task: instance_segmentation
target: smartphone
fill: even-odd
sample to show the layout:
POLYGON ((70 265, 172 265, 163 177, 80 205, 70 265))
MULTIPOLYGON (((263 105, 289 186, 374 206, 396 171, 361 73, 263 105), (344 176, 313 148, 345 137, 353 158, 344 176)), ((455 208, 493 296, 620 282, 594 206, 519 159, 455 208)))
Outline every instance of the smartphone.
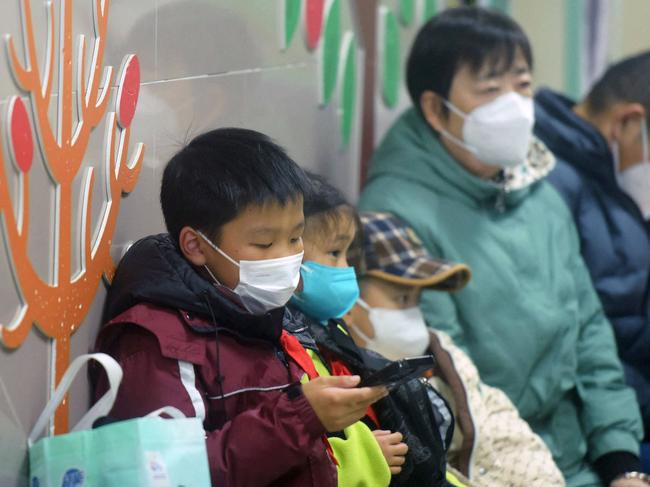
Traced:
POLYGON ((359 387, 368 387, 382 385, 391 388, 396 386, 413 378, 421 376, 424 372, 435 367, 435 359, 433 355, 425 355, 414 357, 401 359, 390 363, 381 369, 374 372, 360 382, 359 387))

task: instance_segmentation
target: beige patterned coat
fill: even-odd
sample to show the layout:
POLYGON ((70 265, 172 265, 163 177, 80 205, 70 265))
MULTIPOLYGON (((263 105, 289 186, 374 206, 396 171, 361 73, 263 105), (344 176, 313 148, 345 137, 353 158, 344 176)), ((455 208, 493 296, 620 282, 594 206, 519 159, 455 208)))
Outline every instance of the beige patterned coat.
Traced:
POLYGON ((469 480, 468 486, 479 487, 547 487, 564 486, 565 482, 547 447, 520 416, 510 399, 500 390, 482 383, 478 371, 469 357, 459 348, 454 345, 450 337, 444 333, 437 331, 431 335, 431 348, 439 364, 436 376, 430 380, 449 402, 456 419, 456 430, 449 453, 449 463, 453 471, 460 473, 469 480))

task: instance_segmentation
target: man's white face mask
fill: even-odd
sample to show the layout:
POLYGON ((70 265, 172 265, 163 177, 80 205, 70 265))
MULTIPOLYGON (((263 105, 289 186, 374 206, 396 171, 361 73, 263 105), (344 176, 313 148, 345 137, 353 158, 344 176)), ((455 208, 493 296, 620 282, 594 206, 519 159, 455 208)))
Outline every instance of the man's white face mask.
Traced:
POLYGON ((463 112, 448 101, 443 103, 453 112, 464 119, 463 132, 463 140, 458 139, 446 130, 441 131, 442 136, 470 152, 478 159, 485 164, 498 167, 514 167, 524 162, 527 156, 532 137, 532 131, 535 119, 533 102, 532 98, 523 96, 513 91, 500 96, 488 103, 479 106, 467 114, 463 112))
POLYGON ((643 160, 621 172, 620 171, 620 153, 617 140, 612 143, 612 150, 615 166, 616 179, 620 188, 634 200, 641 212, 645 220, 650 220, 650 160, 648 150, 648 136, 646 119, 644 115, 641 120, 641 131, 643 160))

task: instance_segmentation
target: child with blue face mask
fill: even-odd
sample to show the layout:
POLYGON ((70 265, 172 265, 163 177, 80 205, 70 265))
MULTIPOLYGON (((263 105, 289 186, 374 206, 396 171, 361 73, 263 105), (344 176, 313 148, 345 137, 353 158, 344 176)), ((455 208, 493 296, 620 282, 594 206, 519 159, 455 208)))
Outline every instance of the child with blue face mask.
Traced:
POLYGON ((304 213, 306 217, 303 241, 305 248, 304 262, 301 269, 302 289, 293 296, 291 303, 312 318, 320 322, 326 322, 330 319, 343 317, 359 299, 359 289, 354 268, 348 265, 347 253, 356 235, 358 219, 354 208, 349 205, 336 189, 330 186, 315 175, 311 175, 312 191, 319 196, 305 199, 304 213))
MULTIPOLYGON (((292 313, 291 323, 303 323, 303 327, 293 331, 312 357, 320 375, 336 375, 362 372, 368 361, 364 351, 356 346, 344 322, 341 318, 349 312, 359 299, 360 293, 355 271, 348 263, 350 249, 360 249, 359 232, 361 225, 356 211, 337 190, 319 176, 310 174, 311 187, 306 191, 304 200, 305 230, 303 235, 304 259, 301 269, 301 284, 290 301, 289 308, 292 313)), ((407 458, 408 446, 401 432, 395 432, 382 429, 378 418, 381 414, 381 408, 387 405, 378 403, 361 422, 345 429, 340 438, 329 438, 336 457, 342 463, 348 459, 366 472, 378 470, 371 462, 380 463, 370 455, 372 445, 380 451, 393 476, 399 476, 395 485, 444 485, 444 474, 440 478, 440 483, 433 482, 428 479, 422 484, 422 473, 414 473, 415 469, 407 458), (359 444, 366 450, 365 455, 359 455, 359 444)), ((444 447, 440 446, 442 453, 438 459, 443 465, 437 470, 444 472, 444 447)), ((358 485, 353 481, 344 485, 358 485)), ((368 481, 365 485, 377 485, 368 481)), ((386 360, 380 356, 383 365, 386 360)))
MULTIPOLYGON (((304 209, 306 219, 303 240, 305 254, 301 272, 301 285, 290 301, 290 308, 294 310, 293 322, 299 322, 302 313, 311 321, 327 326, 328 319, 341 317, 351 309, 359 297, 359 290, 354 269, 347 264, 347 252, 355 236, 357 227, 355 211, 336 190, 317 176, 310 175, 312 196, 319 193, 320 198, 305 198, 304 209)), ((366 419, 367 423, 360 421, 347 428, 337 437, 329 438, 338 462, 343 468, 339 468, 339 485, 356 485, 373 480, 372 485, 388 485, 392 474, 399 474, 408 447, 401 441, 401 434, 388 432, 373 433, 368 425, 373 427, 372 420, 366 419), (356 465, 354 469, 347 466, 356 465)), ((311 357, 320 376, 336 375, 331 363, 320 352, 314 342, 313 347, 304 337, 298 336, 311 357)))

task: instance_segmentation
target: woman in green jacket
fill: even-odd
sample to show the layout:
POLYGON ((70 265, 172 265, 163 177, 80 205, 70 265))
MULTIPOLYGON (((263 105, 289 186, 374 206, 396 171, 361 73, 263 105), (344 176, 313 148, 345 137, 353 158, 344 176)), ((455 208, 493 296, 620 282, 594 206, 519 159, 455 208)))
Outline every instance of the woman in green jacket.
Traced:
POLYGON ((429 325, 446 332, 471 355, 486 382, 505 391, 534 430, 546 441, 569 486, 601 486, 629 487, 649 485, 639 472, 638 451, 642 430, 635 394, 625 385, 613 335, 579 253, 579 242, 572 218, 561 197, 544 179, 555 161, 543 144, 532 137, 532 53, 526 36, 515 22, 500 14, 477 8, 448 9, 425 25, 417 36, 408 60, 407 83, 414 105, 397 120, 374 155, 360 205, 362 209, 389 211, 409 222, 431 253, 452 261, 466 262, 474 271, 474 282, 456 294, 424 292, 421 303, 429 325))

